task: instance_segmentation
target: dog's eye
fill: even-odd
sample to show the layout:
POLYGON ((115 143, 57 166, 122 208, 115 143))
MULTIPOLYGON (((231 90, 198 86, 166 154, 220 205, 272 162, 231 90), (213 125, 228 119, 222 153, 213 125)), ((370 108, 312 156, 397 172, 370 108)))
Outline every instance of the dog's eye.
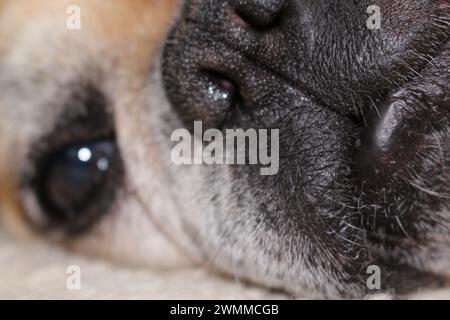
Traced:
POLYGON ((30 145, 19 184, 25 216, 31 226, 41 232, 58 236, 77 236, 86 232, 111 210, 121 189, 125 174, 121 155, 116 139, 114 121, 108 97, 94 83, 72 84, 72 92, 66 96, 62 102, 63 109, 54 119, 52 128, 33 141, 30 145))
POLYGON ((78 232, 91 223, 107 210, 114 196, 114 191, 120 165, 120 161, 116 144, 114 139, 86 143, 74 144, 65 146, 45 156, 42 160, 33 184, 34 190, 41 209, 49 226, 63 227, 71 232, 78 232))

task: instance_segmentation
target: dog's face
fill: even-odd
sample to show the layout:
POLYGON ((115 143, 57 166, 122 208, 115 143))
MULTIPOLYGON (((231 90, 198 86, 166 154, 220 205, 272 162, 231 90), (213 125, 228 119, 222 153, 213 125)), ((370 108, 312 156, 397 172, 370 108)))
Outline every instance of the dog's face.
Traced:
POLYGON ((448 273, 450 265, 450 85, 450 48, 449 44, 450 6, 447 0, 389 0, 367 1, 303 0, 198 0, 188 2, 167 43, 163 63, 164 81, 173 109, 187 128, 200 119, 206 128, 279 129, 279 173, 271 176, 262 176, 257 166, 221 166, 206 168, 199 175, 198 202, 205 205, 201 212, 186 218, 186 223, 194 230, 198 245, 223 268, 250 279, 294 292, 357 295, 365 292, 368 265, 380 265, 384 288, 412 288, 448 273), (371 4, 381 8, 381 23, 379 31, 367 27, 371 4))
POLYGON ((265 286, 313 296, 359 296, 366 293, 367 266, 375 264, 381 267, 383 287, 400 289, 439 282, 450 268, 450 197, 449 12, 448 0, 375 1, 382 11, 381 30, 367 29, 369 1, 297 0, 196 0, 177 6, 174 0, 86 1, 0 1, 0 199, 3 227, 21 230, 60 241, 83 252, 111 257, 117 260, 163 267, 201 262, 265 286), (256 165, 175 165, 171 160, 171 134, 176 128, 190 128, 196 119, 206 128, 279 129, 279 173, 264 177, 256 165), (80 5, 82 16, 82 30, 66 29, 66 9, 69 4, 80 5), (179 15, 162 54, 164 39, 175 13, 179 15))

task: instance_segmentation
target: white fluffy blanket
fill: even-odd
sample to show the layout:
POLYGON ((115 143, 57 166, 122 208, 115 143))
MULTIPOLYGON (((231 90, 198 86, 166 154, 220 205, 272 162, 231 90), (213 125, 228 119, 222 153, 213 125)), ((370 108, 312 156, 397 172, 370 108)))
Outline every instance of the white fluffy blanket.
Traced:
POLYGON ((283 298, 283 296, 270 293, 258 288, 251 288, 234 280, 223 278, 200 269, 161 271, 142 270, 110 265, 106 262, 90 259, 67 253, 57 248, 40 243, 18 242, 0 234, 0 299, 264 299, 283 298), (79 265, 81 272, 81 290, 68 290, 66 283, 69 276, 66 272, 69 265, 79 265))
MULTIPOLYGON (((57 248, 40 243, 19 242, 11 239, 0 233, 0 299, 281 299, 289 297, 269 292, 264 289, 245 285, 234 279, 223 278, 219 276, 200 269, 194 269, 163 271, 134 269, 111 265, 107 263, 67 253, 57 248), (67 280, 70 275, 66 273, 69 265, 78 265, 81 270, 81 290, 71 290, 66 287, 67 280)), ((430 292, 421 292, 405 298, 418 299, 450 299, 450 289, 430 292)), ((389 299, 388 295, 379 295, 370 298, 375 299, 389 299)))

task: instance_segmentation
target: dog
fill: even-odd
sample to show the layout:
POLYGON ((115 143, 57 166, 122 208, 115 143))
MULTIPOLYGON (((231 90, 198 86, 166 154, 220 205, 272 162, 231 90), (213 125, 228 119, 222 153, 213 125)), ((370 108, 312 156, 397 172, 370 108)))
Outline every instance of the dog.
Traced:
POLYGON ((371 292, 367 280, 372 266, 380 269, 382 290, 405 292, 446 285, 450 263, 450 212, 449 39, 450 7, 446 0, 399 1, 259 0, 115 1, 111 8, 102 1, 74 1, 85 15, 81 30, 68 30, 60 13, 69 1, 1 2, 0 60, 1 156, 0 165, 2 226, 11 233, 46 239, 84 253, 117 261, 166 269, 199 264, 293 296, 361 298, 371 292), (279 130, 279 170, 273 175, 261 175, 261 165, 217 164, 176 165, 171 157, 174 145, 170 138, 174 131, 185 128, 197 142, 193 129, 197 120, 207 129, 279 130), (380 9, 380 28, 369 28, 367 22, 372 6, 380 9))

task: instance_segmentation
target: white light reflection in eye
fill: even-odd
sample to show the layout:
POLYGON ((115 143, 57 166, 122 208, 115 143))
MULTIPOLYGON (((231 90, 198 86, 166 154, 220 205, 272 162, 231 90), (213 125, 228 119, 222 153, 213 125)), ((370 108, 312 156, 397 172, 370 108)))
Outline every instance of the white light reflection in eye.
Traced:
POLYGON ((88 148, 82 148, 78 151, 77 155, 78 159, 83 162, 87 162, 91 160, 92 158, 92 153, 90 149, 88 148))
POLYGON ((104 158, 100 159, 97 163, 97 168, 102 171, 107 171, 109 167, 109 163, 108 159, 104 158))

